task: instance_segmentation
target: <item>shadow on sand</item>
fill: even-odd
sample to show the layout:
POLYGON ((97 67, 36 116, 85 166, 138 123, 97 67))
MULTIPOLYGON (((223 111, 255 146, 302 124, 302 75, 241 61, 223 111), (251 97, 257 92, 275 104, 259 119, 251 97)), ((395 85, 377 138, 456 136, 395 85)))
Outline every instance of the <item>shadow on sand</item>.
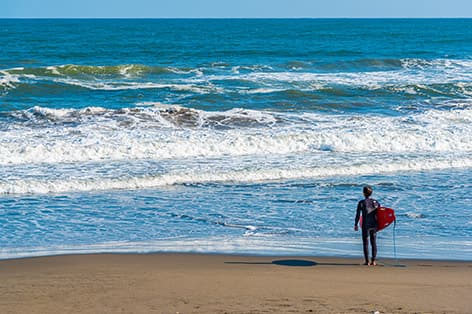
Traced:
POLYGON ((299 267, 325 266, 359 266, 359 264, 351 263, 319 263, 315 261, 306 260, 292 259, 286 259, 284 260, 275 260, 271 262, 247 262, 243 261, 239 262, 225 262, 225 264, 234 264, 257 265, 276 265, 280 266, 299 267))

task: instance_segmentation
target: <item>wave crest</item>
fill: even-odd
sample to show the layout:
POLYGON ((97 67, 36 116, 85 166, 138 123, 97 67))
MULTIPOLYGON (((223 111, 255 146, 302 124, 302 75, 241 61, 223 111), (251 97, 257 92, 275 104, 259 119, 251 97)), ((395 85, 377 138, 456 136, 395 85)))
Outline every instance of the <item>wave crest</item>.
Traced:
POLYGON ((13 120, 0 139, 0 164, 13 164, 47 162, 63 162, 135 159, 158 159, 225 156, 298 154, 305 152, 319 152, 368 154, 375 153, 393 154, 412 153, 422 154, 463 153, 472 153, 472 110, 469 106, 448 110, 431 110, 414 115, 394 117, 376 116, 348 116, 307 113, 295 114, 238 109, 216 112, 159 104, 155 107, 127 108, 114 110, 95 107, 80 109, 53 109, 37 107, 11 114, 9 118, 13 120))
MULTIPOLYGON (((95 191, 121 189, 149 189, 168 185, 191 184, 200 184, 224 182, 241 183, 253 183, 280 180, 308 179, 341 176, 359 176, 379 174, 385 174, 406 171, 425 171, 460 168, 472 168, 472 158, 463 158, 440 160, 426 158, 414 161, 394 162, 382 162, 374 167, 370 164, 354 165, 349 166, 341 165, 334 167, 271 168, 256 169, 258 168, 224 171, 214 170, 210 167, 203 171, 200 167, 197 171, 188 170, 176 173, 168 173, 151 176, 112 178, 74 179, 49 179, 11 180, 7 182, 0 182, 0 194, 34 194, 95 191)), ((408 213, 409 218, 424 218, 419 216, 408 213)))

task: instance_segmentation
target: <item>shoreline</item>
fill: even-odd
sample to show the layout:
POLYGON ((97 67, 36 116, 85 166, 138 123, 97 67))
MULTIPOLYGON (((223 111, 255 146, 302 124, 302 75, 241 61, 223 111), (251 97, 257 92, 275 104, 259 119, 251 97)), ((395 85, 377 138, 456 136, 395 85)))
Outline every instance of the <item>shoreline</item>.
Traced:
POLYGON ((377 267, 361 266, 362 258, 317 257, 313 256, 266 256, 250 255, 175 253, 139 254, 122 253, 118 254, 89 254, 67 255, 0 260, 0 312, 5 313, 160 313, 284 313, 288 312, 303 313, 309 312, 320 313, 408 313, 417 312, 440 313, 468 313, 472 307, 469 297, 472 287, 472 261, 398 260, 402 267, 395 267, 393 259, 380 259, 377 267))
MULTIPOLYGON (((246 257, 252 259, 258 258, 267 259, 275 259, 279 258, 294 259, 333 260, 342 260, 363 261, 363 256, 360 255, 355 257, 350 255, 311 255, 295 254, 243 253, 197 252, 188 251, 182 252, 165 251, 145 252, 115 252, 86 252, 82 253, 78 252, 40 255, 22 256, 16 257, 0 258, 0 263, 5 262, 40 259, 45 258, 53 258, 89 256, 174 256, 209 256, 221 256, 242 258, 246 257)), ((377 261, 381 263, 384 262, 390 264, 398 262, 399 264, 406 263, 409 265, 413 265, 416 263, 430 262, 436 264, 452 264, 456 263, 461 264, 470 264, 472 268, 472 260, 464 259, 447 259, 425 258, 409 258, 401 257, 397 258, 389 257, 378 257, 377 261)))

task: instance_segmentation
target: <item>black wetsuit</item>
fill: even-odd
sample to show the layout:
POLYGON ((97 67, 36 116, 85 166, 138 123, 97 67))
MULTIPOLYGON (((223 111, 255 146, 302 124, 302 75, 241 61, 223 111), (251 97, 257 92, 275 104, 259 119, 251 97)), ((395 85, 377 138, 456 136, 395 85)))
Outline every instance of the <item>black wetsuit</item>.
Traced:
POLYGON ((362 228, 362 233, 363 247, 364 255, 366 263, 368 262, 368 240, 369 236, 372 249, 372 261, 374 261, 376 257, 377 251, 376 241, 377 223, 377 210, 380 206, 376 200, 369 197, 363 200, 359 201, 355 220, 355 226, 357 226, 360 218, 361 212, 363 217, 362 228))

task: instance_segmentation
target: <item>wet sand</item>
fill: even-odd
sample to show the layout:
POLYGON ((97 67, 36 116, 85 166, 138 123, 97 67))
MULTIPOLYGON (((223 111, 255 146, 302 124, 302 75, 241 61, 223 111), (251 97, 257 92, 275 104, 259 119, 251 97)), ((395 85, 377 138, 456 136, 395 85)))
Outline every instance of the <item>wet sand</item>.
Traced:
POLYGON ((392 261, 379 260, 382 265, 375 267, 360 266, 361 259, 324 258, 314 257, 273 257, 187 254, 99 254, 44 257, 0 261, 0 313, 311 313, 411 313, 472 313, 472 262, 401 260, 402 267, 394 266, 392 261))

